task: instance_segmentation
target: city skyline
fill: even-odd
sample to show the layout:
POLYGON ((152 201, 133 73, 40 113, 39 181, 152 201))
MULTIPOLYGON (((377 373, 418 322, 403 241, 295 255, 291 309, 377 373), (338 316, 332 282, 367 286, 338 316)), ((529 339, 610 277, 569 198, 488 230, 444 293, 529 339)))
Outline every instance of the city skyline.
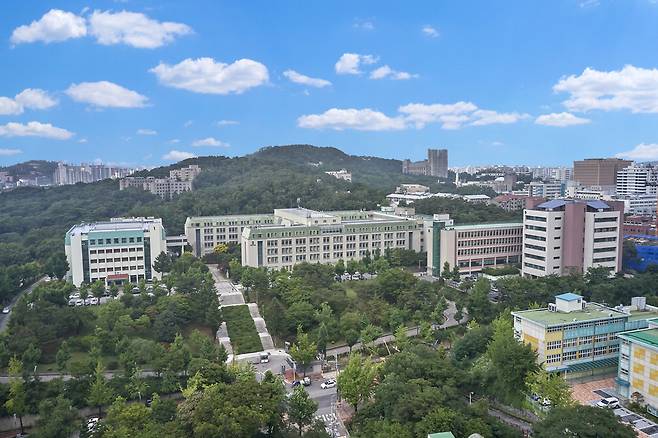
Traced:
POLYGON ((33 159, 78 162, 120 162, 132 167, 164 165, 193 155, 245 155, 267 145, 306 144, 337 147, 350 154, 421 160, 427 148, 448 148, 452 166, 478 165, 493 161, 511 164, 566 165, 580 158, 618 156, 641 161, 658 159, 658 139, 654 130, 658 109, 658 69, 648 60, 658 46, 658 4, 647 0, 635 0, 623 3, 569 0, 532 5, 521 2, 487 5, 419 3, 413 10, 399 10, 379 3, 279 6, 264 4, 246 11, 233 4, 205 1, 194 2, 205 13, 178 3, 145 1, 55 2, 45 6, 33 0, 6 9, 0 31, 0 55, 6 64, 0 73, 0 166, 33 159), (47 66, 49 74, 44 76, 37 66, 47 66))

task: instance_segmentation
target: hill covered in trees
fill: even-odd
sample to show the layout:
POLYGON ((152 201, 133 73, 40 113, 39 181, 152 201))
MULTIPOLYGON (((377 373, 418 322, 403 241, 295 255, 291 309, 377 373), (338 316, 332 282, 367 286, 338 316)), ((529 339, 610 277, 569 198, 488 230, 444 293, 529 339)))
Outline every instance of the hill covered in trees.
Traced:
MULTIPOLYGON (((145 176, 166 176, 170 170, 193 164, 199 165, 203 170, 195 182, 195 190, 181 195, 172 200, 163 200, 152 194, 136 189, 120 191, 118 181, 107 180, 94 183, 55 187, 21 187, 9 192, 0 193, 0 302, 15 294, 21 281, 32 278, 35 272, 41 272, 51 257, 63 255, 63 241, 65 232, 76 223, 103 220, 119 216, 153 216, 162 218, 169 234, 182 233, 186 216, 201 215, 271 212, 275 208, 296 206, 298 201, 307 208, 322 210, 353 209, 375 209, 400 182, 428 183, 425 178, 401 174, 401 161, 369 157, 360 157, 348 155, 334 148, 321 148, 305 145, 266 148, 249 156, 231 158, 220 156, 199 157, 140 173, 145 176), (346 167, 355 174, 353 183, 336 179, 324 173, 325 169, 346 167), (316 166, 308 163, 324 163, 316 166), (29 264, 36 261, 38 265, 29 264)), ((433 190, 455 191, 454 186, 439 187, 433 182, 433 190)), ((455 203, 454 208, 460 210, 470 208, 463 203, 455 203)))

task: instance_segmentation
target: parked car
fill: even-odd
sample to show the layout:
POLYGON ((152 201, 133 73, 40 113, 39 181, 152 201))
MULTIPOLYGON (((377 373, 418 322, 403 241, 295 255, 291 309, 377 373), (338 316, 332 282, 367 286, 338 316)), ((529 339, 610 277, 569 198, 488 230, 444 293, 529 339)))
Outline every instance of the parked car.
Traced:
POLYGON ((96 428, 100 419, 97 417, 93 417, 88 419, 87 426, 88 432, 92 432, 95 431, 96 428))
POLYGON ((310 378, 311 377, 304 377, 302 381, 302 384, 305 386, 309 386, 313 383, 312 382, 310 378))
POLYGON ((301 383, 301 382, 297 380, 293 380, 295 381, 292 381, 291 386, 294 388, 300 385, 301 383))
POLYGON ((99 303, 99 299, 97 297, 93 297, 89 299, 90 303, 90 305, 98 305, 99 303))
POLYGON ((329 380, 325 380, 321 385, 322 390, 323 389, 327 389, 332 388, 336 386, 336 380, 332 379, 327 379, 329 380))
POLYGON ((619 407, 619 402, 618 398, 614 397, 608 397, 602 399, 598 402, 597 403, 597 407, 615 409, 619 407))
POLYGON ((139 287, 133 287, 132 289, 132 293, 135 294, 139 294, 140 292, 140 291, 139 287))
POLYGON ((347 273, 345 273, 341 275, 341 281, 347 281, 351 280, 351 275, 347 273))
POLYGON ((76 304, 77 299, 71 298, 70 300, 69 298, 68 305, 71 306, 75 306, 76 304))
POLYGON ((11 310, 10 307, 4 307, 2 311, 3 314, 9 314, 11 310))
POLYGON ((260 355, 260 363, 269 363, 269 353, 263 353, 261 354, 260 355))
POLYGON ((75 304, 75 306, 82 306, 86 303, 85 302, 84 300, 79 298, 80 299, 76 299, 75 304))
POLYGON ((364 280, 368 280, 372 279, 373 275, 369 273, 366 273, 362 274, 362 279, 364 280))

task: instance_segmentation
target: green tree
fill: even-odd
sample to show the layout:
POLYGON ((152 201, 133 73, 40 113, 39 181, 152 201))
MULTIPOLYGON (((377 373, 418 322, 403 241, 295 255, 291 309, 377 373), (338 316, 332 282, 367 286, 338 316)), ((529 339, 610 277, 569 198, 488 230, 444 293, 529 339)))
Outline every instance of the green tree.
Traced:
POLYGON ((570 386, 559 374, 549 373, 542 369, 539 369, 534 372, 530 373, 526 379, 526 384, 531 392, 541 397, 550 400, 552 407, 567 407, 572 406, 574 402, 571 396, 571 391, 570 386))
POLYGON ((345 264, 343 260, 341 259, 340 258, 336 264, 335 264, 334 268, 336 275, 341 275, 345 273, 345 264))
POLYGON ((104 295, 106 291, 104 282, 100 280, 96 280, 91 286, 91 292, 93 296, 99 299, 104 295))
POLYGON ((44 271, 51 276, 57 279, 63 279, 69 269, 69 265, 66 259, 66 256, 61 252, 56 252, 49 257, 46 262, 44 266, 44 271))
POLYGON ((141 370, 139 367, 135 367, 129 381, 128 387, 127 387, 129 394, 133 397, 137 397, 141 403, 142 395, 147 391, 147 386, 146 382, 142 379, 141 374, 141 370))
POLYGON ((533 438, 558 438, 562 437, 596 438, 602 437, 609 438, 633 438, 637 435, 630 425, 622 424, 614 414, 609 410, 588 406, 577 405, 569 407, 551 409, 546 418, 534 425, 533 438))
POLYGON ((63 341, 56 355, 56 362, 59 370, 64 371, 67 367, 68 362, 71 358, 71 353, 69 345, 67 341, 63 341))
POLYGON ((113 283, 110 287, 109 289, 109 293, 111 297, 115 298, 117 297, 119 293, 119 289, 117 285, 113 283))
POLYGON ((77 409, 73 408, 69 400, 60 395, 56 398, 47 398, 39 404, 39 419, 37 423, 37 436, 44 438, 53 438, 70 437, 78 429, 76 424, 80 421, 80 416, 77 409))
POLYGON ((302 330, 301 325, 298 329, 296 342, 290 347, 290 354, 294 361, 302 367, 304 378, 306 375, 306 369, 314 359, 317 351, 317 345, 311 341, 309 335, 302 330))
POLYGON ((504 402, 518 403, 523 399, 523 395, 526 391, 526 379, 528 375, 538 369, 536 362, 536 354, 530 345, 520 343, 514 338, 512 325, 509 315, 502 315, 493 322, 493 337, 487 347, 486 356, 489 362, 489 370, 491 381, 487 388, 493 396, 500 397, 504 402))
POLYGON ((102 407, 111 403, 114 395, 112 390, 107 383, 104 374, 104 370, 102 365, 99 360, 96 367, 93 381, 90 387, 87 399, 88 404, 98 408, 98 413, 99 417, 102 416, 102 407))
POLYGON ((448 261, 445 261, 441 270, 441 277, 446 280, 451 278, 452 274, 451 275, 451 270, 450 265, 448 261))
POLYGON ((326 352, 328 337, 328 333, 326 325, 323 321, 318 328, 317 343, 318 352, 324 357, 326 356, 326 352))
POLYGON ((173 342, 170 345, 167 354, 169 369, 177 373, 182 372, 186 373, 191 357, 189 350, 185 344, 182 336, 178 333, 175 337, 173 342))
POLYGON ((24 379, 23 381, 23 363, 15 356, 10 359, 8 368, 9 380, 9 397, 5 403, 5 407, 9 413, 15 415, 19 420, 21 432, 24 434, 23 417, 27 412, 27 398, 24 379))
POLYGON ((293 391, 292 395, 288 399, 288 409, 287 409, 289 421, 297 426, 300 437, 302 435, 304 427, 313 423, 314 417, 318 407, 318 403, 309 397, 308 393, 304 390, 302 386, 297 386, 293 391))
POLYGON ((171 256, 164 252, 162 252, 155 258, 153 266, 155 271, 161 274, 164 273, 168 273, 171 271, 173 263, 171 256))
POLYGON ((395 331, 394 335, 395 339, 395 344, 399 351, 403 350, 410 345, 410 340, 407 335, 407 329, 405 325, 400 325, 395 331))
POLYGON ((483 278, 476 281, 467 298, 467 307, 469 316, 476 319, 481 322, 488 323, 495 317, 495 310, 494 306, 489 299, 490 285, 489 281, 483 278))
POLYGON ((370 359, 365 357, 358 353, 351 353, 347 365, 338 376, 337 382, 340 395, 352 405, 357 413, 358 407, 360 403, 368 399, 372 394, 375 384, 375 379, 377 372, 377 367, 370 359))
POLYGON ((363 348, 367 348, 373 355, 376 349, 375 340, 381 336, 382 332, 381 328, 372 324, 369 324, 361 331, 360 336, 363 348))
POLYGON ((453 281, 460 281, 461 277, 461 275, 459 267, 456 265, 455 265, 452 270, 452 274, 451 276, 453 281))

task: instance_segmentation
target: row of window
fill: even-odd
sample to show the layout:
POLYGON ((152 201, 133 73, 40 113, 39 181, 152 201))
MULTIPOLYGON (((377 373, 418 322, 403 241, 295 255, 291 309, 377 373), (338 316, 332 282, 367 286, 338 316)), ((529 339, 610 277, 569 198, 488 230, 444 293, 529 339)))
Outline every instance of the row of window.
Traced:
POLYGON ((143 256, 135 256, 131 257, 116 258, 100 259, 90 259, 90 263, 92 264, 101 263, 109 263, 127 261, 139 261, 143 260, 143 256))
POLYGON ((591 348, 575 351, 565 352, 561 354, 552 354, 546 356, 546 364, 558 363, 562 361, 570 361, 580 359, 595 357, 617 353, 619 350, 619 345, 611 345, 609 346, 602 346, 596 347, 592 350, 591 348))
MULTIPOLYGON (((278 264, 279 260, 284 264, 293 262, 293 259, 297 262, 301 262, 309 260, 312 261, 316 261, 320 260, 320 254, 308 254, 308 258, 306 254, 297 255, 293 258, 293 256, 285 256, 277 257, 279 256, 267 257, 267 265, 278 264)), ((358 257, 356 256, 363 257, 366 255, 366 251, 346 251, 347 252, 333 253, 322 253, 322 260, 341 259, 346 258, 348 259, 358 257)))
POLYGON ((142 270, 144 269, 144 265, 133 265, 129 266, 112 267, 102 268, 91 268, 90 272, 92 273, 103 272, 117 272, 135 270, 142 270))
POLYGON ((493 237, 498 236, 507 236, 520 235, 521 233, 520 228, 505 228, 501 229, 478 230, 474 231, 458 231, 458 238, 462 239, 467 238, 493 237))
POLYGON ((498 246, 492 247, 476 248, 460 249, 456 252, 458 256, 471 255, 482 255, 504 253, 516 252, 520 252, 522 248, 521 245, 517 245, 513 246, 498 246))
POLYGON ((89 254, 91 255, 100 254, 111 254, 133 252, 143 252, 143 247, 132 247, 128 248, 118 248, 110 249, 104 250, 106 249, 102 249, 94 250, 96 249, 89 250, 89 254))
POLYGON ((456 243, 458 247, 466 247, 481 246, 494 245, 507 244, 522 243, 522 236, 517 237, 497 238, 484 239, 472 240, 460 240, 456 243))
POLYGON ((142 242, 142 237, 131 237, 127 238, 117 238, 95 239, 89 239, 89 246, 108 244, 107 245, 113 244, 140 243, 142 242))

